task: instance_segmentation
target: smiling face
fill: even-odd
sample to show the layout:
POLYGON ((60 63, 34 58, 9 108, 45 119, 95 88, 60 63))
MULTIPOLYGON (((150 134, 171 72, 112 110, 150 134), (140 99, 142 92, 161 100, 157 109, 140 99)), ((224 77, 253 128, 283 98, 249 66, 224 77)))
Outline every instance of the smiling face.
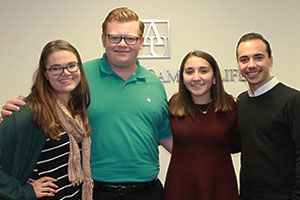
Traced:
POLYGON ((273 58, 269 56, 267 51, 266 44, 262 40, 258 39, 253 39, 255 40, 250 40, 240 43, 237 49, 237 57, 238 61, 239 69, 241 73, 246 79, 252 92, 253 92, 266 83, 271 80, 270 69, 273 63, 273 58))
POLYGON ((140 31, 139 22, 135 21, 123 22, 113 21, 108 23, 106 29, 106 33, 102 33, 102 42, 106 52, 108 61, 112 68, 135 68, 136 64, 136 59, 141 48, 142 48, 144 39, 143 37, 139 35, 140 31), (109 42, 107 35, 108 34, 123 36, 135 36, 139 38, 135 44, 127 44, 123 39, 117 44, 109 42))
POLYGON ((209 102, 211 98, 211 88, 214 81, 215 81, 214 74, 213 70, 210 64, 204 59, 199 57, 193 56, 189 58, 188 58, 185 64, 184 63, 183 77, 183 81, 185 86, 192 96, 195 104, 205 104, 209 102))
MULTIPOLYGON (((66 69, 64 69, 63 73, 60 75, 55 76, 51 74, 52 73, 48 70, 45 71, 45 75, 54 91, 55 91, 58 97, 65 102, 68 102, 71 97, 71 92, 76 88, 80 81, 80 70, 79 70, 75 72, 71 73, 66 69)), ((52 66, 60 66, 64 67, 70 64, 71 63, 78 62, 78 61, 74 53, 66 50, 57 50, 59 51, 55 51, 48 56, 46 63, 46 69, 48 69, 52 66)))

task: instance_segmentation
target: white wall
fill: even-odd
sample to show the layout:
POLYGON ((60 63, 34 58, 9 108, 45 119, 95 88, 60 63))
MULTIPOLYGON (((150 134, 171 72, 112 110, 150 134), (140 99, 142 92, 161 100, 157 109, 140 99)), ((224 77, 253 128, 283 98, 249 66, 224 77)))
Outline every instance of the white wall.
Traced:
MULTIPOLYGON (((104 52, 100 42, 101 24, 108 12, 116 7, 126 6, 136 11, 142 19, 170 19, 171 58, 162 60, 146 59, 141 60, 142 64, 148 68, 152 68, 162 72, 167 69, 175 73, 184 55, 189 51, 199 49, 207 51, 214 55, 222 69, 231 68, 236 69, 235 54, 235 46, 237 41, 242 34, 251 31, 261 32, 271 43, 274 54, 274 65, 273 73, 282 81, 291 86, 300 89, 299 74, 299 63, 297 59, 300 52, 300 30, 299 26, 300 12, 300 2, 296 0, 277 1, 271 0, 254 0, 250 1, 238 0, 230 0, 226 1, 218 0, 207 1, 201 0, 187 0, 177 4, 172 0, 154 0, 150 1, 124 0, 113 0, 109 1, 91 0, 86 1, 76 0, 28 0, 24 1, 10 0, 0 0, 0 93, 0 106, 8 99, 27 94, 31 88, 33 71, 36 69, 41 49, 48 41, 59 38, 67 40, 79 49, 84 61, 98 57, 104 52)), ((236 80, 224 83, 227 91, 235 96, 247 88, 246 84, 236 80)), ((161 154, 162 171, 160 175, 163 181, 169 160, 169 155, 162 149, 161 154)), ((177 89, 177 82, 165 84, 168 96, 172 95, 177 89)), ((235 164, 238 174, 239 162, 239 156, 234 156, 235 164)))

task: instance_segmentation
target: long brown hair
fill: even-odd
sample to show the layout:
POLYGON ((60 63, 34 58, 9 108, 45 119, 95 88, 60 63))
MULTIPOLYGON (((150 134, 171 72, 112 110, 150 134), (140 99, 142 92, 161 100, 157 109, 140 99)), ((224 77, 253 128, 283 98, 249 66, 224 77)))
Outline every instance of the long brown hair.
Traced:
POLYGON ((213 108, 215 112, 225 112, 232 109, 227 98, 232 95, 226 93, 224 89, 222 80, 219 67, 215 59, 211 55, 206 52, 198 50, 199 51, 193 51, 188 53, 183 59, 180 66, 179 79, 179 90, 174 96, 169 103, 169 112, 173 115, 181 117, 184 116, 194 116, 195 108, 191 93, 187 89, 184 84, 183 78, 184 68, 185 64, 189 58, 194 56, 205 59, 210 65, 212 67, 215 79, 215 82, 210 89, 211 91, 211 96, 213 108))
POLYGON ((75 47, 66 41, 62 40, 54 40, 46 44, 43 49, 40 56, 39 65, 38 69, 35 71, 34 76, 33 85, 31 88, 31 92, 25 99, 32 113, 33 119, 33 123, 48 137, 52 139, 59 139, 59 136, 63 130, 59 124, 58 118, 55 106, 56 104, 56 93, 53 89, 51 85, 45 76, 46 64, 48 58, 50 54, 57 51, 66 50, 72 52, 76 56, 81 76, 80 81, 76 88, 72 91, 70 100, 68 103, 70 109, 73 116, 78 115, 82 118, 84 123, 84 127, 86 131, 87 136, 90 136, 91 132, 91 128, 88 123, 87 110, 86 110, 90 103, 90 92, 87 80, 82 66, 82 62, 79 54, 75 47))

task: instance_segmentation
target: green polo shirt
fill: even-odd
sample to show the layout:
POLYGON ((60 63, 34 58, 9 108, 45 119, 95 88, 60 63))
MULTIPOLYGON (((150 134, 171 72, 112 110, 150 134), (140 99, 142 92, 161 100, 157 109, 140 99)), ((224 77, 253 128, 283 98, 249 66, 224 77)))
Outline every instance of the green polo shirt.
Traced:
POLYGON ((88 110, 89 119, 93 130, 92 136, 91 155, 91 167, 93 179, 98 181, 113 182, 142 182, 154 179, 159 174, 159 163, 158 140, 167 138, 171 136, 171 130, 168 117, 167 103, 167 99, 163 84, 158 77, 140 65, 138 59, 136 62, 138 66, 136 72, 130 78, 125 81, 116 74, 110 67, 106 60, 106 54, 101 58, 84 63, 84 68, 89 84, 91 91, 91 104, 88 110))

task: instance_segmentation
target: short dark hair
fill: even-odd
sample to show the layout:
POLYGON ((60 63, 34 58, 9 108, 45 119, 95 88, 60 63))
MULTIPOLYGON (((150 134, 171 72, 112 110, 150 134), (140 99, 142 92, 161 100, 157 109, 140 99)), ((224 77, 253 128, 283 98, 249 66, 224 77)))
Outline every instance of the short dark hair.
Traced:
POLYGON ((236 58, 238 58, 238 48, 240 44, 240 43, 252 40, 260 40, 264 42, 266 46, 266 50, 270 59, 271 55, 272 57, 272 52, 270 44, 260 33, 253 32, 249 32, 249 33, 244 34, 239 40, 236 47, 236 58))

